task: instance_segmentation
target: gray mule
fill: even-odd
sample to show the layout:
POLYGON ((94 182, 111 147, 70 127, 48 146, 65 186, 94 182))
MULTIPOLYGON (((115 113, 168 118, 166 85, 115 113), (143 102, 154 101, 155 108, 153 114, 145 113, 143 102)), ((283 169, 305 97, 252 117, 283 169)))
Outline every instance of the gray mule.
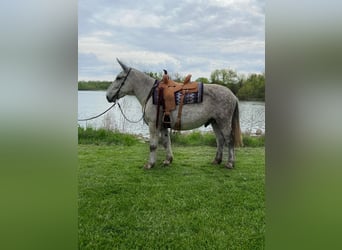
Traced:
MULTIPOLYGON (((225 167, 230 169, 234 167, 235 157, 234 146, 242 146, 242 142, 239 117, 238 99, 228 88, 214 84, 205 84, 203 91, 203 102, 198 104, 184 105, 181 120, 181 130, 188 130, 200 127, 205 124, 211 124, 216 135, 217 147, 216 155, 212 164, 220 164, 222 161, 224 145, 228 146, 228 160, 225 167)), ((151 90, 155 82, 155 79, 133 68, 128 67, 118 60, 123 70, 117 76, 114 82, 108 87, 106 97, 109 102, 113 102, 127 95, 135 95, 143 108, 144 112, 144 118, 149 127, 150 137, 150 152, 149 161, 143 166, 147 169, 152 168, 156 162, 156 151, 160 134, 162 138, 162 143, 166 151, 166 158, 163 164, 168 165, 173 161, 173 155, 171 147, 171 142, 168 129, 161 126, 156 127, 157 106, 152 104, 152 98, 148 98, 151 90)), ((171 111, 171 128, 175 128, 174 127, 178 112, 178 105, 175 111, 171 111)), ((159 124, 161 124, 161 115, 159 119, 159 124)))

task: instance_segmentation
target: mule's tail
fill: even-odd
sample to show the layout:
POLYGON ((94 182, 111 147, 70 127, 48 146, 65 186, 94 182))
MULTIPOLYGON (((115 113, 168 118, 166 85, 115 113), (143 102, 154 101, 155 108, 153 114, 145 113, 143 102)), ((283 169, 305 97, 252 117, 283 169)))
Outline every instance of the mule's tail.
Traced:
POLYGON ((234 144, 235 147, 238 147, 243 146, 242 135, 240 127, 239 111, 239 107, 238 102, 237 100, 233 115, 232 122, 232 137, 234 144))

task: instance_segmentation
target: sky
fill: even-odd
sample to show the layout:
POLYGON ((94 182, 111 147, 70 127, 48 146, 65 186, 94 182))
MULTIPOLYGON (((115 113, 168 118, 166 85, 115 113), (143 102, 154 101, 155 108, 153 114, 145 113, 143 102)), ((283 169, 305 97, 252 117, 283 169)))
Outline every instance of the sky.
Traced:
POLYGON ((78 74, 79 80, 100 80, 113 81, 121 69, 115 58, 118 58, 128 66, 144 72, 162 72, 163 69, 167 69, 170 75, 178 73, 183 76, 192 73, 192 80, 202 77, 210 78, 211 72, 217 69, 233 69, 239 74, 261 73, 265 71, 265 0, 175 0, 171 1, 161 0, 134 1, 128 0, 79 0, 78 27, 78 74))

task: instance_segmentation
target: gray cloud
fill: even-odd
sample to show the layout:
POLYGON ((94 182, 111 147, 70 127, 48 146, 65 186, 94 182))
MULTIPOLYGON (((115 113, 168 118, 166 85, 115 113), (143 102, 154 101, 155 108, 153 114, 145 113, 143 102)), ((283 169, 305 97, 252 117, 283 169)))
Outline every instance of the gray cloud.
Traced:
POLYGON ((87 0, 79 2, 79 79, 85 79, 91 76, 103 79, 109 76, 107 67, 113 67, 112 72, 116 73, 120 70, 118 65, 113 66, 113 62, 117 56, 138 69, 158 72, 163 68, 184 74, 193 73, 194 77, 209 77, 212 70, 220 68, 232 68, 243 73, 262 72, 264 68, 265 43, 264 38, 264 2, 248 0, 224 1, 209 0, 205 1, 114 1, 93 1, 87 0), (93 60, 89 60, 89 55, 93 56, 93 60))

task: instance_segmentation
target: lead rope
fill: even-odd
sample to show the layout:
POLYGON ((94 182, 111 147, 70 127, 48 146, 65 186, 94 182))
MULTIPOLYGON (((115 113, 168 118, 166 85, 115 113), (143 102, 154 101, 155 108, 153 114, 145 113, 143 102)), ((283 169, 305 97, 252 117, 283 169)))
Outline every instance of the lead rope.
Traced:
POLYGON ((98 115, 88 118, 82 119, 78 119, 78 121, 86 121, 94 119, 99 117, 107 112, 117 104, 121 112, 121 113, 125 119, 129 122, 133 123, 137 123, 141 121, 143 119, 144 115, 143 113, 142 117, 137 121, 133 121, 127 118, 127 117, 124 113, 119 103, 115 103, 106 110, 98 115))
POLYGON ((119 103, 117 103, 119 108, 121 112, 121 113, 126 120, 131 123, 139 123, 144 117, 144 113, 146 112, 143 112, 142 116, 139 120, 135 121, 133 121, 127 118, 127 117, 124 113, 119 103))
POLYGON ((129 122, 133 123, 137 123, 141 121, 144 117, 145 115, 146 107, 147 103, 152 96, 153 94, 154 89, 158 86, 159 82, 158 80, 155 80, 155 82, 148 95, 145 102, 143 107, 142 110, 143 113, 141 118, 137 121, 133 121, 127 118, 122 109, 119 103, 117 103, 121 112, 121 113, 125 119, 129 122))
POLYGON ((114 107, 116 103, 114 102, 115 103, 106 110, 98 115, 88 118, 82 119, 78 119, 78 121, 86 121, 91 120, 97 118, 102 115, 104 114, 114 107))

